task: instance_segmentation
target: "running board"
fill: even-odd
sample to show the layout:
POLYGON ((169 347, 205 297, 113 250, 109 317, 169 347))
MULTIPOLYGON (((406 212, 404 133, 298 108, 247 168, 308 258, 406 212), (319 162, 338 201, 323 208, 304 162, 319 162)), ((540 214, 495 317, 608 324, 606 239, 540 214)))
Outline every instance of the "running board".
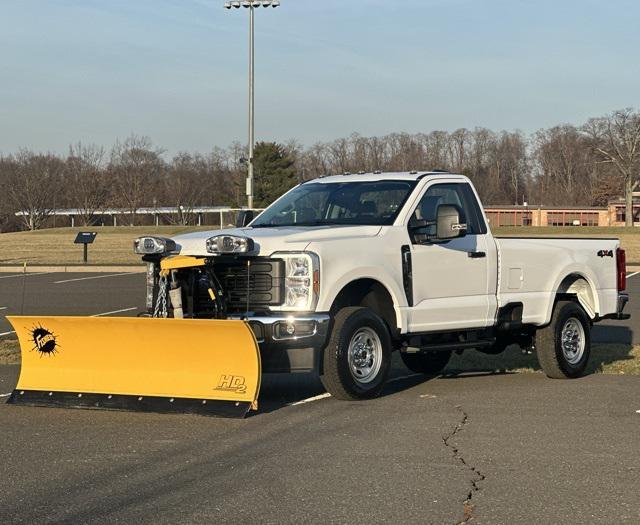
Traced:
POLYGON ((408 346, 400 350, 407 353, 415 353, 437 351, 451 351, 467 349, 477 349, 490 347, 495 344, 495 339, 482 339, 478 340, 459 342, 435 343, 419 346, 421 347, 414 347, 408 346))

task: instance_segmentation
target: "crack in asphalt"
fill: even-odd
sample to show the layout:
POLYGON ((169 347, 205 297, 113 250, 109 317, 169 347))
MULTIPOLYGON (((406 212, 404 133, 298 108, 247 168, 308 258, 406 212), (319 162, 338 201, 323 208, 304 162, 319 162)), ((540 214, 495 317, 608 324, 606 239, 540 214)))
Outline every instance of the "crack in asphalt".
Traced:
POLYGON ((466 525, 474 522, 474 511, 473 494, 481 490, 479 484, 486 479, 485 475, 480 472, 476 467, 468 463, 460 451, 451 441, 458 433, 462 431, 468 422, 469 418, 468 414, 464 411, 460 405, 456 405, 456 409, 461 413, 462 417, 450 433, 442 437, 442 441, 447 448, 451 449, 454 459, 458 461, 464 468, 468 470, 473 474, 470 480, 470 489, 463 503, 463 520, 457 523, 457 525, 466 525))

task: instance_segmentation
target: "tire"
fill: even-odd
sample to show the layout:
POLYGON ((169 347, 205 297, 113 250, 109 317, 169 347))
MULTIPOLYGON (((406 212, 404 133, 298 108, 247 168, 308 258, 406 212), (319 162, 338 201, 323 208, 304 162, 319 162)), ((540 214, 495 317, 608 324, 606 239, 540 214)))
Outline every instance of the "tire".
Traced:
POLYGON ((558 301, 555 306, 550 324, 537 332, 536 341, 538 360, 542 369, 548 377, 554 379, 577 378, 584 374, 590 355, 590 320, 584 311, 577 303, 570 301, 558 301))
POLYGON ((392 343, 390 334, 385 322, 369 308, 357 307, 347 307, 340 310, 335 317, 329 341, 323 352, 323 366, 321 381, 328 392, 335 398, 345 400, 354 400, 374 398, 380 394, 388 375, 391 363, 392 343))
POLYGON ((413 372, 431 375, 437 375, 443 370, 448 363, 452 353, 451 351, 431 351, 433 352, 417 353, 411 353, 401 352, 401 358, 407 368, 413 372))

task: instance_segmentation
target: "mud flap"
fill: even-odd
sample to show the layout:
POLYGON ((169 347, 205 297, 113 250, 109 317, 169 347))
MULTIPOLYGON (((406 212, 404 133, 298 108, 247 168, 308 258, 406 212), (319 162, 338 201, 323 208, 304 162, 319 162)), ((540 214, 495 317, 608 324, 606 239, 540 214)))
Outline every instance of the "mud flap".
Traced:
POLYGON ((7 403, 45 406, 190 413, 231 417, 244 417, 249 409, 256 409, 261 377, 261 366, 259 348, 252 330, 246 322, 234 320, 212 320, 96 317, 8 317, 18 336, 21 350, 21 371, 17 386, 7 403))

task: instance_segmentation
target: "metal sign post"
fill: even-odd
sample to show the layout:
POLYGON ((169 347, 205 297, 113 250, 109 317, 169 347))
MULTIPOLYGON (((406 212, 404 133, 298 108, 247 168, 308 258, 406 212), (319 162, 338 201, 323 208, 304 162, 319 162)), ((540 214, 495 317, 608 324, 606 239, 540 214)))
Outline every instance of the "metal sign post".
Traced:
POLYGON ((78 232, 78 233, 74 241, 75 244, 83 244, 83 260, 85 264, 88 262, 88 245, 93 243, 97 235, 97 232, 78 232))

